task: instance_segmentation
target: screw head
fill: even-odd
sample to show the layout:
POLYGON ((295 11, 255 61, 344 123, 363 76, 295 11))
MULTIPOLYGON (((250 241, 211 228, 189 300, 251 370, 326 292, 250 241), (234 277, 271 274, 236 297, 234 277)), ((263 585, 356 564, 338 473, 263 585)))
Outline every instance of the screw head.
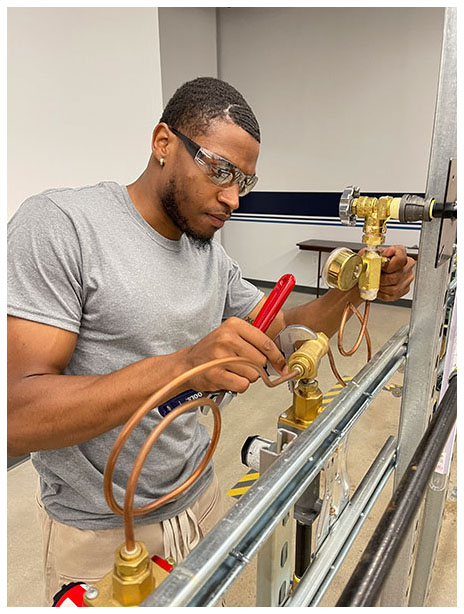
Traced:
POLYGON ((99 592, 98 588, 94 587, 89 587, 86 592, 84 596, 88 599, 94 599, 98 597, 99 593, 99 592))

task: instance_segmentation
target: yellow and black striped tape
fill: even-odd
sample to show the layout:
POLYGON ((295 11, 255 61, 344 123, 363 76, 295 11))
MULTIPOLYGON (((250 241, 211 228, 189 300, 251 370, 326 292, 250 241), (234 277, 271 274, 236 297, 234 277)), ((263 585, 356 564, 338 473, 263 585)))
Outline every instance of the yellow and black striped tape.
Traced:
POLYGON ((228 491, 228 495, 237 499, 249 489, 259 477, 260 473, 253 471, 255 470, 250 470, 250 472, 242 477, 235 485, 232 489, 228 491))
MULTIPOLYGON (((227 494, 232 497, 238 499, 250 488, 259 477, 260 474, 253 470, 251 470, 239 480, 227 494)), ((326 407, 343 388, 341 384, 336 384, 323 396, 322 407, 326 407)), ((343 380, 347 382, 353 378, 351 377, 343 377, 343 380)))

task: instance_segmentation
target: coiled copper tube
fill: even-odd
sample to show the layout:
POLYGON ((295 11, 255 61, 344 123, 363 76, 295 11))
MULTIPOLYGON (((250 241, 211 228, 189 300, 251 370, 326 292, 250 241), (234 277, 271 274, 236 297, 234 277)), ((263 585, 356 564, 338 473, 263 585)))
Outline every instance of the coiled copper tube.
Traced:
MULTIPOLYGON (((364 336, 366 337, 366 342, 368 346, 368 353, 372 352, 371 351, 370 338, 367 329, 367 324, 370 308, 370 301, 365 300, 365 304, 364 317, 361 317, 361 315, 355 306, 351 302, 346 305, 342 318, 338 334, 338 348, 341 354, 345 356, 351 356, 356 352, 360 345, 364 336), (349 312, 350 310, 357 316, 361 323, 361 329, 357 339, 351 350, 346 351, 343 347, 343 339, 344 331, 349 312)), ((370 360, 370 355, 367 359, 370 360)))
POLYGON ((139 452, 128 480, 125 499, 123 509, 115 500, 112 489, 112 481, 115 464, 120 453, 132 431, 147 413, 171 395, 172 391, 194 376, 207 370, 221 365, 238 363, 253 367, 259 374, 268 387, 274 387, 293 378, 299 374, 298 370, 291 371, 286 375, 272 381, 262 367, 239 357, 227 357, 208 362, 191 369, 178 377, 148 398, 134 413, 124 426, 117 438, 110 453, 105 469, 104 478, 104 491, 106 500, 111 510, 124 518, 126 548, 128 552, 135 550, 135 541, 133 523, 133 517, 142 515, 160 507, 181 494, 198 478, 207 466, 216 448, 220 433, 221 420, 219 408, 215 401, 207 397, 194 400, 183 404, 168 414, 153 430, 147 438, 139 452), (181 485, 166 495, 149 504, 133 509, 133 498, 138 480, 147 456, 155 443, 162 433, 178 416, 195 407, 206 405, 212 408, 214 420, 214 430, 210 445, 201 462, 193 474, 181 485))
MULTIPOLYGON (((370 308, 370 301, 365 301, 365 305, 364 316, 362 316, 356 307, 352 303, 348 303, 345 308, 342 318, 338 334, 338 348, 341 354, 345 356, 352 356, 358 349, 364 337, 367 345, 367 362, 372 358, 372 349, 370 337, 367 329, 367 325, 370 308), (355 343, 350 350, 345 350, 343 347, 343 338, 345 327, 350 310, 357 316, 361 324, 361 330, 355 343)), ((329 361, 333 372, 338 381, 342 386, 346 386, 346 384, 343 380, 336 367, 333 353, 329 347, 328 355, 329 361)))

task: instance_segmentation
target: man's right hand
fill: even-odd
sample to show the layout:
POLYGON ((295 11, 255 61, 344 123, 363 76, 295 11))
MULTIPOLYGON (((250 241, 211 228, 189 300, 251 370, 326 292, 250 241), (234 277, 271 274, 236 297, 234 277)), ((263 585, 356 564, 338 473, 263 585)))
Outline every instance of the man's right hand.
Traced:
MULTIPOLYGON (((264 367, 268 360, 278 373, 284 374, 288 371, 285 360, 278 348, 268 336, 242 319, 231 317, 196 344, 180 351, 187 370, 207 362, 217 359, 232 356, 237 356, 264 367)), ((259 377, 258 372, 250 366, 238 364, 232 364, 212 368, 190 379, 188 385, 197 391, 210 392, 221 390, 228 390, 241 393, 246 391, 250 383, 255 382, 259 377)))

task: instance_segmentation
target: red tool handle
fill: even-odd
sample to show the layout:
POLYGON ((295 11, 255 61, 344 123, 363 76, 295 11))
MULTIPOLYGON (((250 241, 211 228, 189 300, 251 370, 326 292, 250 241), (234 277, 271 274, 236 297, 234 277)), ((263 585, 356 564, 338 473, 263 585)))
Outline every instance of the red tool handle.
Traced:
POLYGON ((253 324, 253 325, 263 332, 267 330, 270 325, 295 285, 295 280, 294 276, 290 274, 286 274, 280 278, 258 314, 253 324))

